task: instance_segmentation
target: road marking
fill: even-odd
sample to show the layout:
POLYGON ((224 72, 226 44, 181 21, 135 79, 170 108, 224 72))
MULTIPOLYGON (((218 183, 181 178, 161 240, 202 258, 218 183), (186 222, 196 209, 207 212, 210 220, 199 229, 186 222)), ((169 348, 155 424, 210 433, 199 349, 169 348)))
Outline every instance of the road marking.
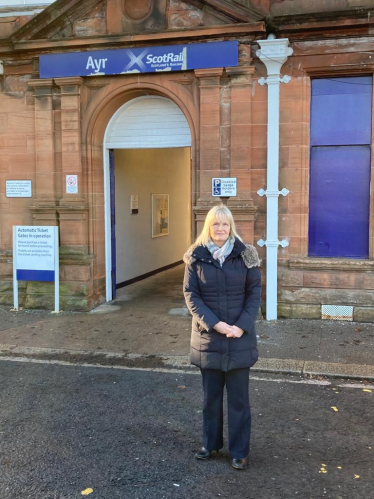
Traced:
MULTIPOLYGON (((124 366, 117 366, 83 363, 75 363, 66 361, 42 359, 35 359, 24 357, 20 357, 0 356, 0 361, 18 362, 51 365, 56 365, 76 367, 98 368, 103 369, 139 371, 160 373, 179 374, 200 375, 200 371, 193 369, 179 369, 157 368, 144 368, 124 366)), ((309 379, 300 379, 300 380, 284 378, 273 378, 250 375, 250 381, 257 381, 296 384, 320 386, 332 386, 332 382, 327 380, 309 379)), ((364 384, 346 382, 336 385, 340 388, 346 388, 363 389, 364 384)))

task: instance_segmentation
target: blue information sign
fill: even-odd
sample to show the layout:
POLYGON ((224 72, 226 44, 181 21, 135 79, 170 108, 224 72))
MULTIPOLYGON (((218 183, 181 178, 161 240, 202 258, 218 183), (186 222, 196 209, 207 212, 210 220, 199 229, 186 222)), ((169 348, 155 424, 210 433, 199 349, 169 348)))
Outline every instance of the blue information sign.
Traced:
POLYGON ((208 68, 231 67, 238 66, 238 41, 229 41, 227 42, 218 42, 138 48, 80 52, 41 55, 39 61, 41 78, 51 78, 77 76, 89 76, 176 71, 208 68))

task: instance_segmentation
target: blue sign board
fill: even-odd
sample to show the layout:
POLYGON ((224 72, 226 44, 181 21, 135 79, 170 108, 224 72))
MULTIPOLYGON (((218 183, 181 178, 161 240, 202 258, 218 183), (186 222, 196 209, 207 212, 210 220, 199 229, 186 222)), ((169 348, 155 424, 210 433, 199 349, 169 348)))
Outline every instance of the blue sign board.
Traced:
POLYGON ((222 178, 212 178, 212 197, 233 197, 237 196, 237 179, 230 177, 226 177, 222 178))
POLYGON ((80 52, 74 52, 45 55, 41 55, 39 59, 40 73, 40 78, 50 78, 80 76, 91 76, 176 71, 210 68, 231 67, 238 66, 238 41, 229 41, 227 42, 217 42, 138 48, 80 52))

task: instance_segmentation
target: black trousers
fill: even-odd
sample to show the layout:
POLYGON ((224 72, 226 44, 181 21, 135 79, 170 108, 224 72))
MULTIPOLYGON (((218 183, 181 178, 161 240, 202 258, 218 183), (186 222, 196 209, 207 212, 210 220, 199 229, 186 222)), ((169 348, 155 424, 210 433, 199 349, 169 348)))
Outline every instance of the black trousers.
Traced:
POLYGON ((249 388, 249 368, 245 368, 223 372, 218 370, 202 369, 203 386, 204 394, 203 421, 203 445, 206 449, 211 450, 221 449, 223 446, 223 396, 225 384, 227 392, 228 418, 229 451, 233 459, 241 459, 247 457, 249 452, 251 425, 251 417, 248 388, 249 388))

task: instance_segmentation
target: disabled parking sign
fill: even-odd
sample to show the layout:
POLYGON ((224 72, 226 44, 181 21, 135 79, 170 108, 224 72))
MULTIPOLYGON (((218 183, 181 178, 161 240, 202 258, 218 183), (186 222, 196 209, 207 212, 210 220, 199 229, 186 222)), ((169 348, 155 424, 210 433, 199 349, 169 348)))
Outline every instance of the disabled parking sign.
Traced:
POLYGON ((237 196, 237 178, 229 178, 212 178, 212 197, 230 197, 237 196))

